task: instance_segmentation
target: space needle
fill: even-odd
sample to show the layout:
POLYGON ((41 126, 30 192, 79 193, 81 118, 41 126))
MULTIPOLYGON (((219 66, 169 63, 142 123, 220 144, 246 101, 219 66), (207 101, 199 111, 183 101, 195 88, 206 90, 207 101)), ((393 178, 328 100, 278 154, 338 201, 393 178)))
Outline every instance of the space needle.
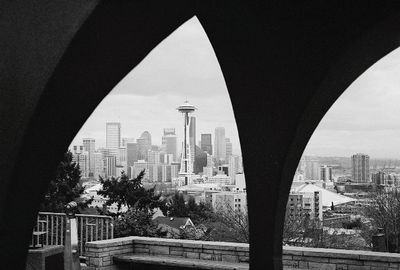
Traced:
POLYGON ((197 108, 192 105, 187 101, 186 101, 176 109, 184 115, 184 137, 182 153, 181 164, 180 168, 179 177, 184 181, 184 185, 187 185, 191 183, 191 177, 193 174, 193 162, 191 159, 190 146, 189 133, 190 121, 189 114, 194 112, 197 108))

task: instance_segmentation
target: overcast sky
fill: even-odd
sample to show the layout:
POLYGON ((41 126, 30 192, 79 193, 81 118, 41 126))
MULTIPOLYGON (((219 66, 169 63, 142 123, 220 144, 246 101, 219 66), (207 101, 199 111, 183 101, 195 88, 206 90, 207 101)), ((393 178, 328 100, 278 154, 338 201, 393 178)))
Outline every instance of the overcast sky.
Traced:
POLYGON ((121 137, 128 137, 139 138, 142 132, 146 130, 151 133, 153 145, 161 145, 162 128, 175 127, 180 140, 182 139, 183 129, 183 116, 175 109, 186 100, 199 109, 195 112, 197 133, 196 144, 200 139, 200 133, 212 133, 214 138, 214 129, 219 126, 225 127, 227 136, 232 140, 234 153, 240 154, 240 148, 237 129, 230 100, 222 73, 211 45, 205 33, 198 20, 194 17, 179 28, 162 42, 135 68, 125 77, 99 105, 89 118, 76 136, 71 145, 82 145, 82 138, 88 137, 96 139, 96 148, 105 146, 105 135, 106 122, 121 122, 121 137))
MULTIPOLYGON (((200 140, 200 133, 212 133, 214 138, 214 127, 223 126, 226 130, 226 135, 233 143, 234 153, 241 154, 237 130, 231 105, 224 79, 214 52, 203 29, 196 18, 192 18, 173 33, 161 43, 135 68, 123 79, 101 103, 84 125, 71 145, 81 145, 84 137, 96 138, 96 147, 105 146, 105 130, 106 122, 117 121, 122 124, 122 137, 131 137, 138 138, 143 131, 147 130, 152 134, 153 144, 160 145, 163 128, 175 127, 180 140, 182 137, 183 121, 181 116, 175 109, 187 99, 187 100, 198 108, 195 114, 197 121, 197 135, 196 142, 200 140)), ((358 152, 368 153, 372 158, 400 158, 400 48, 380 60, 357 79, 342 95, 331 108, 321 122, 310 140, 304 154, 326 156, 349 156, 358 152)))
POLYGON ((362 152, 370 155, 371 158, 400 158, 400 49, 396 49, 376 63, 360 76, 342 95, 331 108, 320 123, 309 142, 304 154, 309 155, 334 156, 350 156, 355 153, 362 152))

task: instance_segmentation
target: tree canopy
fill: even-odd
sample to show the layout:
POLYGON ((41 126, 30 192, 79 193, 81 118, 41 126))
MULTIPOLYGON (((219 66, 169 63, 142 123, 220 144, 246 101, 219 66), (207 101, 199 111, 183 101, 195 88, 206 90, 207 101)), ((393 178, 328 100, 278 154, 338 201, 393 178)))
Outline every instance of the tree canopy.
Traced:
POLYGON ((111 205, 117 202, 118 211, 121 209, 122 205, 126 205, 129 208, 133 208, 139 210, 152 210, 159 206, 159 201, 160 195, 155 195, 155 188, 145 189, 142 184, 142 180, 144 176, 144 169, 137 177, 133 179, 129 179, 127 175, 123 171, 120 177, 116 178, 104 179, 100 178, 100 181, 103 186, 101 190, 98 191, 98 194, 108 198, 106 205, 111 205))
MULTIPOLYGON (((116 178, 105 179, 99 178, 103 186, 97 193, 107 198, 106 206, 116 203, 118 207, 118 212, 115 216, 114 228, 116 237, 133 236, 131 235, 142 236, 155 236, 160 237, 164 235, 153 222, 152 219, 154 212, 154 208, 157 208, 160 204, 160 195, 155 195, 155 188, 145 189, 142 184, 142 180, 146 171, 143 170, 135 179, 130 179, 123 171, 120 177, 116 178), (128 211, 124 213, 120 212, 122 205, 126 205, 128 207, 128 211)), ((106 214, 113 215, 107 211, 106 214)))
POLYGON ((176 192, 166 198, 165 198, 160 206, 160 208, 165 216, 172 217, 190 217, 194 224, 198 224, 208 220, 212 219, 213 217, 212 207, 204 202, 196 203, 194 198, 190 195, 186 200, 184 194, 176 192))
POLYGON ((56 175, 54 179, 49 183, 48 189, 40 207, 40 211, 57 212, 64 212, 64 206, 71 201, 78 200, 78 205, 81 207, 86 207, 90 200, 84 201, 79 201, 78 199, 85 189, 80 185, 81 173, 79 165, 72 161, 72 153, 68 150, 64 155, 56 170, 56 175))

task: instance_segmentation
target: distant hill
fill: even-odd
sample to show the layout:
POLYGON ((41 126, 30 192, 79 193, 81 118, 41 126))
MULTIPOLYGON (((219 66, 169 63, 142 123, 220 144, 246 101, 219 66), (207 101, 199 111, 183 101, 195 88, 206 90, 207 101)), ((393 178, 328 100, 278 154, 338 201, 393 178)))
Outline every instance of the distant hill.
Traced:
MULTIPOLYGON (((312 158, 317 160, 322 164, 330 165, 338 168, 339 169, 351 169, 351 157, 334 157, 312 156, 305 156, 305 158, 312 158)), ((371 158, 370 161, 370 168, 372 169, 376 167, 378 168, 389 167, 400 167, 400 159, 393 159, 375 158, 371 158)))

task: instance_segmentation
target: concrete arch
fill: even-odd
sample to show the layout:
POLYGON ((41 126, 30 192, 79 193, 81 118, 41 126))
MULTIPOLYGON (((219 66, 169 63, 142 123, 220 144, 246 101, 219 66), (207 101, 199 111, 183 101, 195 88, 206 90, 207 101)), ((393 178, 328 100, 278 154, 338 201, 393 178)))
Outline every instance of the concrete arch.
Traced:
POLYGON ((73 137, 100 101, 146 54, 174 30, 194 15, 198 17, 211 41, 222 69, 232 102, 241 142, 248 187, 251 247, 251 267, 258 269, 280 269, 282 224, 288 192, 297 162, 314 129, 327 110, 352 81, 373 63, 398 46, 399 34, 399 7, 383 5, 379 0, 377 6, 354 6, 343 1, 340 5, 327 4, 291 5, 243 1, 178 1, 171 4, 99 1, 86 1, 78 4, 72 1, 45 1, 37 5, 17 1, 12 4, 3 4, 3 14, 22 14, 22 17, 2 16, 0 20, 8 31, 1 31, 1 40, 11 41, 0 45, 0 51, 6 52, 6 61, 1 62, 1 70, 5 71, 0 81, 1 97, 1 126, 11 128, 1 133, 1 144, 4 149, 0 156, 2 192, 0 215, 0 258, 5 269, 23 269, 26 250, 39 202, 52 175, 50 168, 54 168, 73 137), (36 45, 27 51, 29 41, 36 45), (32 49, 44 50, 42 56, 32 49), (20 124, 18 128, 10 126, 16 121, 20 124), (49 42, 57 43, 55 47, 48 46, 49 42), (34 68, 48 66, 48 70, 34 68), (10 50, 15 45, 19 50, 10 50))

